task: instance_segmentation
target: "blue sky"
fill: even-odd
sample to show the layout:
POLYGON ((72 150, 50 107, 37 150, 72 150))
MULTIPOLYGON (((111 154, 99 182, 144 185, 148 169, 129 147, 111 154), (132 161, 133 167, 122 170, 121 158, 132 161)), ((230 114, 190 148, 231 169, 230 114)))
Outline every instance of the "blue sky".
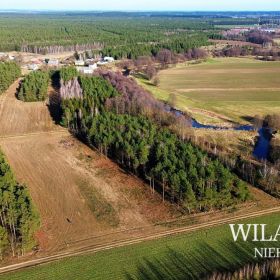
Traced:
POLYGON ((34 9, 39 10, 43 9, 52 10, 126 10, 177 10, 175 11, 182 10, 188 11, 201 10, 243 10, 280 10, 280 0, 175 0, 171 1, 157 0, 128 0, 124 1, 118 0, 108 0, 104 1, 96 0, 9 0, 5 1, 1 0, 0 9, 34 9))

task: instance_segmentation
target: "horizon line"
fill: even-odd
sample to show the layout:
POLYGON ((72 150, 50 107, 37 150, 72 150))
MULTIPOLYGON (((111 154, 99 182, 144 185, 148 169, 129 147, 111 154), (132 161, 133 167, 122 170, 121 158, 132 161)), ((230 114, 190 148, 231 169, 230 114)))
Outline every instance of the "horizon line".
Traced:
POLYGON ((231 12, 280 12, 280 8, 277 10, 250 10, 246 9, 242 10, 193 10, 172 10, 168 9, 158 10, 148 10, 134 9, 130 10, 120 9, 121 10, 115 9, 111 10, 107 9, 101 10, 93 10, 85 8, 83 9, 35 9, 33 8, 29 9, 25 9, 19 8, 17 9, 9 8, 5 9, 0 9, 0 12, 122 12, 126 13, 133 12, 137 13, 138 12, 178 12, 183 13, 204 12, 202 13, 209 12, 224 12, 222 13, 231 12))

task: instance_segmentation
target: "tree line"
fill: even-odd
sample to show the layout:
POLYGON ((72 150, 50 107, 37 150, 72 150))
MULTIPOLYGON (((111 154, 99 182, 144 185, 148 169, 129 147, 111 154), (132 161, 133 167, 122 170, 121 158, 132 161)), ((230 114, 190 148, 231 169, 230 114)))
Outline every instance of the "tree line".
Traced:
POLYGON ((0 94, 7 90, 12 83, 18 78, 19 78, 21 74, 21 70, 19 66, 15 63, 13 62, 0 62, 0 94))
POLYGON ((34 240, 34 234, 40 224, 38 214, 34 207, 26 186, 19 184, 16 180, 13 173, 1 151, 0 154, 0 256, 2 259, 5 253, 12 252, 12 256, 21 255, 30 250, 36 244, 34 240))
POLYGON ((160 53, 161 50, 165 49, 175 54, 179 54, 186 53, 189 49, 196 48, 203 46, 208 45, 208 37, 204 34, 196 34, 194 35, 184 36, 180 35, 169 38, 163 42, 155 43, 151 44, 147 43, 139 44, 129 44, 117 46, 107 46, 100 52, 102 56, 111 56, 118 60, 119 59, 136 59, 141 56, 148 56, 157 57, 160 53))
POLYGON ((245 266, 234 271, 226 272, 215 272, 211 274, 213 275, 203 278, 206 280, 241 280, 248 279, 246 280, 252 279, 275 280, 279 279, 280 273, 280 260, 278 259, 271 259, 265 261, 261 263, 254 263, 248 264, 245 266))
POLYGON ((243 46, 227 46, 222 49, 216 49, 212 51, 212 54, 216 57, 233 57, 246 56, 250 55, 255 56, 259 59, 267 61, 276 61, 280 59, 280 50, 275 48, 269 49, 259 47, 243 46))
POLYGON ((117 161, 121 166, 137 175, 150 181, 150 185, 153 190, 159 186, 164 200, 167 196, 172 202, 175 202, 184 207, 190 212, 197 210, 203 211, 215 208, 222 208, 233 204, 239 201, 246 201, 249 195, 247 186, 227 169, 218 160, 212 160, 198 148, 194 147, 191 143, 182 141, 174 134, 167 129, 162 129, 150 122, 147 118, 140 116, 119 115, 105 112, 92 119, 89 130, 88 138, 91 144, 97 147, 101 152, 117 161))
POLYGON ((49 83, 49 73, 46 71, 33 71, 25 77, 25 79, 21 82, 20 89, 18 93, 18 99, 27 102, 43 101, 46 100, 49 83))
MULTIPOLYGON (((247 186, 218 161, 209 158, 207 154, 189 142, 182 140, 167 128, 165 121, 157 119, 152 113, 159 103, 143 99, 136 94, 132 94, 134 88, 129 88, 129 79, 125 77, 121 79, 116 73, 100 73, 98 77, 89 77, 85 76, 77 78, 82 89, 82 98, 62 97, 61 105, 63 113, 63 123, 89 143, 97 148, 104 154, 110 157, 127 170, 148 181, 153 192, 157 190, 162 194, 163 200, 168 199, 178 204, 190 212, 195 211, 203 211, 215 208, 222 208, 248 199, 249 195, 247 186)), ((172 113, 161 114, 165 120, 172 113)), ((166 110, 162 103, 161 110, 166 110)))

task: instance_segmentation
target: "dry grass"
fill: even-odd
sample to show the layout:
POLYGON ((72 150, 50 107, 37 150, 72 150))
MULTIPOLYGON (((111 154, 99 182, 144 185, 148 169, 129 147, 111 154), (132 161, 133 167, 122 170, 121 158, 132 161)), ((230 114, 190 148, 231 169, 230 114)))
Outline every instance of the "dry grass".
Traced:
POLYGON ((172 217, 171 206, 167 204, 162 205, 160 195, 155 195, 152 200, 149 187, 140 180, 129 174, 124 173, 118 166, 72 137, 66 130, 54 124, 47 107, 43 102, 25 103, 18 101, 15 97, 17 82, 0 98, 0 145, 19 181, 28 185, 32 197, 41 215, 42 227, 38 235, 41 247, 45 252, 56 251, 63 247, 70 242, 88 238, 94 235, 109 233, 116 230, 152 225, 153 221, 172 217), (154 208, 154 212, 149 211, 154 208))
MULTIPOLYGON (((225 58, 223 59, 212 59, 207 62, 194 65, 181 65, 160 72, 160 84, 157 96, 166 99, 171 92, 177 96, 177 106, 183 110, 204 109, 223 115, 234 121, 246 123, 247 118, 259 114, 273 113, 280 110, 280 84, 279 80, 280 70, 280 62, 263 62, 246 58, 225 58)), ((202 114, 197 113, 196 116, 199 121, 202 114)), ((210 117, 209 122, 214 121, 210 117)), ((152 89, 153 93, 156 90, 152 89)))
POLYGON ((8 90, 8 91, 1 95, 0 104, 0 136, 15 135, 19 135, 27 133, 47 132, 49 131, 62 130, 62 128, 55 125, 49 113, 49 110, 44 102, 28 103, 23 102, 16 99, 15 95, 20 81, 16 81, 8 90))

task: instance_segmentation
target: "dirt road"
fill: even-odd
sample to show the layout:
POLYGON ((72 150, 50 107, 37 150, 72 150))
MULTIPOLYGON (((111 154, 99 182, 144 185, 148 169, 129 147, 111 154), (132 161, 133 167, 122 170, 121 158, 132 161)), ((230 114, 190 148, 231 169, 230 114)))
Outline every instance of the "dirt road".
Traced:
POLYGON ((177 229, 167 230, 149 235, 143 236, 139 238, 129 239, 114 242, 99 246, 90 246, 76 250, 50 256, 20 263, 0 268, 0 274, 14 271, 25 268, 43 264, 69 257, 77 256, 92 253, 103 251, 125 246, 141 243, 141 242, 153 240, 178 234, 181 234, 191 232, 229 223, 234 223, 244 219, 252 218, 270 214, 280 212, 280 207, 276 207, 276 208, 260 211, 245 215, 234 216, 230 218, 221 219, 216 221, 207 222, 197 225, 193 226, 189 226, 177 229))
POLYGON ((144 192, 145 186, 141 181, 126 174, 115 165, 72 137, 69 132, 53 122, 48 109, 44 102, 25 103, 17 100, 15 96, 19 81, 16 81, 0 98, 0 145, 8 160, 15 174, 18 181, 27 185, 33 200, 40 213, 42 226, 37 235, 41 250, 47 253, 56 252, 70 240, 85 239, 95 234, 112 232, 114 228, 99 220, 91 208, 92 201, 87 200, 87 194, 97 193, 101 204, 115 211, 114 219, 118 220, 118 228, 125 228, 132 227, 136 224, 145 226, 151 223, 147 219, 149 209, 141 211, 148 199, 144 192), (137 201, 124 191, 129 183, 144 196, 137 201), (87 188, 86 195, 81 191, 81 187, 87 188), (115 176, 110 179, 110 174, 115 176))
MULTIPOLYGON (((57 125, 53 122, 46 104, 42 102, 26 103, 17 100, 15 95, 18 82, 12 85, 6 93, 0 96, 0 146, 6 156, 15 174, 18 181, 27 185, 33 200, 40 213, 42 227, 36 236, 39 243, 40 252, 34 256, 27 256, 27 259, 36 259, 24 263, 22 267, 46 262, 68 256, 112 248, 140 242, 182 232, 186 232, 212 225, 217 225, 231 220, 220 219, 227 216, 218 212, 205 215, 198 218, 190 217, 185 225, 195 219, 197 226, 172 230, 163 225, 155 226, 155 223, 172 219, 179 216, 178 208, 171 205, 167 202, 163 203, 160 194, 152 194, 148 186, 138 179, 120 169, 116 164, 100 155, 71 136, 68 131, 57 125), (110 221, 107 221, 107 213, 110 213, 110 221), (116 226, 111 226, 111 222, 116 222, 116 226), (105 216, 101 211, 105 208, 105 216)), ((275 207, 279 205, 278 201, 259 190, 261 199, 253 207, 246 205, 238 210, 236 214, 246 213, 269 207, 275 207), (268 207, 262 200, 268 201, 268 207)), ((256 215, 268 213, 263 211, 256 215)), ((253 213, 247 217, 253 217, 253 213)), ((3 268, 1 271, 8 271, 3 268)))

